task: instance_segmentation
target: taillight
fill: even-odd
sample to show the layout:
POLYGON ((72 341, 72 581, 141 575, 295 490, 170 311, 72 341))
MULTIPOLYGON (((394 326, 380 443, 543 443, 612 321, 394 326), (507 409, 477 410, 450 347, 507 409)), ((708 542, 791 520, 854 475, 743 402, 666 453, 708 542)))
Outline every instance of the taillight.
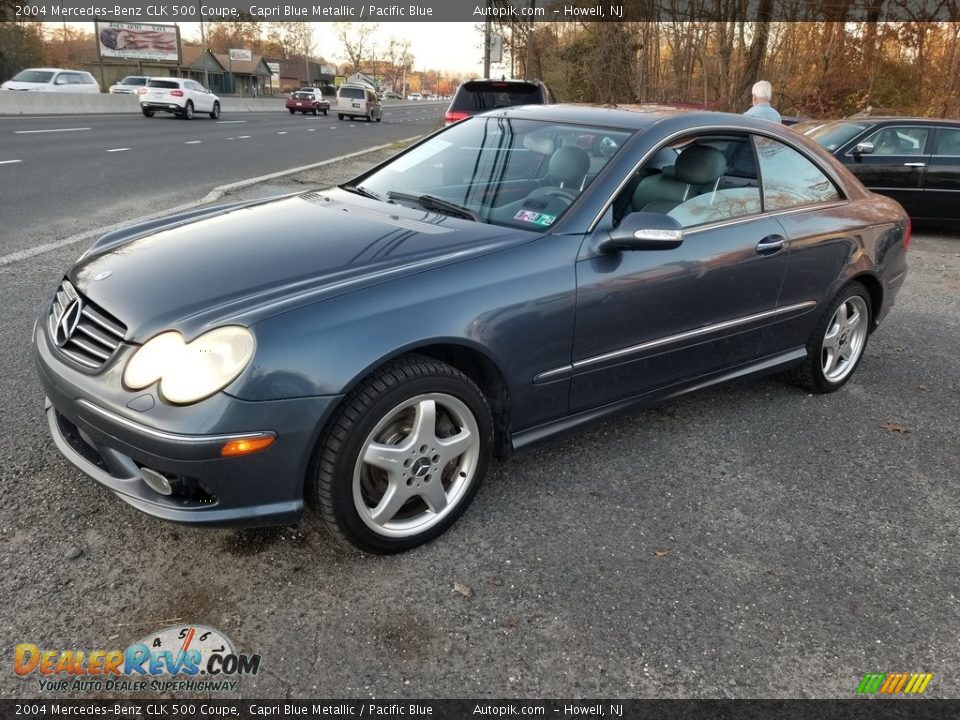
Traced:
POLYGON ((145 87, 141 87, 137 89, 137 94, 139 95, 146 94, 147 92, 147 88, 145 87))
POLYGON ((182 97, 184 94, 182 90, 176 89, 170 91, 170 95, 176 97, 182 97))
POLYGON ((469 117, 469 113, 452 111, 447 111, 445 115, 444 124, 447 125, 460 121, 469 117))
POLYGON ((904 250, 908 250, 910 244, 912 229, 912 222, 908 216, 906 223, 902 244, 904 250))

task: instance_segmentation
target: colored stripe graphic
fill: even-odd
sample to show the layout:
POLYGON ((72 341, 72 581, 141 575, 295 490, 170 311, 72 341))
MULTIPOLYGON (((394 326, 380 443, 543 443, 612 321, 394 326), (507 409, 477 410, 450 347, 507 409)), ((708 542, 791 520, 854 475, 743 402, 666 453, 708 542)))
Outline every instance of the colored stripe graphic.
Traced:
POLYGON ((861 681, 856 691, 859 694, 872 694, 877 693, 890 695, 895 694, 923 694, 933 677, 933 673, 866 673, 861 681))

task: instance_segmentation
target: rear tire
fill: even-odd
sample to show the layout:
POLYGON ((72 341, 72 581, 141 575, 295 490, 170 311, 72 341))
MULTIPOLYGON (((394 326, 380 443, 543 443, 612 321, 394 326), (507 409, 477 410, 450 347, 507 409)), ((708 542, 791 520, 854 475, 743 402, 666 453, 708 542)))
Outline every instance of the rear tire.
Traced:
POLYGON ((142 113, 145 117, 150 118, 154 117, 155 112, 151 109, 146 108, 142 108, 142 113))
POLYGON ((823 394, 836 391, 848 382, 862 359, 869 336, 869 329, 871 325, 871 302, 869 293, 862 283, 855 281, 843 287, 821 316, 807 344, 807 357, 802 365, 786 373, 789 381, 811 392, 823 394))
POLYGON ((192 101, 187 101, 187 102, 181 114, 181 117, 186 120, 192 120, 194 116, 194 109, 192 101))
POLYGON ((289 111, 291 115, 295 115, 296 111, 295 109, 291 108, 290 107, 289 111))
POLYGON ((459 518, 475 496, 486 472, 493 443, 493 423, 488 403, 475 383, 453 367, 422 356, 410 356, 391 363, 372 374, 346 397, 321 436, 314 460, 308 497, 318 505, 324 525, 334 539, 372 553, 392 553, 407 550, 439 536, 459 518))
POLYGON ((344 114, 340 113, 338 113, 338 120, 342 121, 344 118, 344 114))
POLYGON ((215 102, 212 111, 208 114, 212 119, 216 120, 220 117, 221 111, 219 102, 215 102))
POLYGON ((312 110, 312 114, 313 116, 317 116, 318 114, 318 109, 317 107, 313 107, 312 110))

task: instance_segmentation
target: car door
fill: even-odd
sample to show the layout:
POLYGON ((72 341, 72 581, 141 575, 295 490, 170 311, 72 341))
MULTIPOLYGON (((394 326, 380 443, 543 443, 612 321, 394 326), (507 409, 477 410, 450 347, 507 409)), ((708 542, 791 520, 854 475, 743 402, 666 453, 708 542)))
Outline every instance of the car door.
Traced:
POLYGON ((891 124, 879 128, 846 150, 844 162, 863 184, 871 190, 890 197, 898 201, 911 216, 924 216, 923 193, 925 170, 929 159, 927 144, 931 128, 906 124, 891 124), (865 142, 873 146, 871 152, 858 152, 856 147, 862 147, 865 142))
POLYGON ((934 137, 932 151, 926 168, 923 195, 923 212, 917 216, 939 220, 956 219, 960 218, 960 149, 960 126, 956 127, 937 127, 934 137))
POLYGON ((210 93, 198 83, 193 81, 188 80, 185 84, 190 93, 191 98, 194 103, 195 112, 210 112, 212 109, 212 97, 210 93))
MULTIPOLYGON (((681 246, 666 250, 634 250, 582 256, 575 269, 578 290, 569 411, 574 413, 715 372, 756 358, 764 337, 764 327, 776 312, 778 295, 788 267, 780 223, 760 211, 760 192, 754 163, 751 181, 749 168, 739 168, 737 177, 720 177, 708 189, 667 211, 685 228, 681 246)), ((686 147, 709 143, 710 138, 685 138, 686 147)), ((744 134, 737 142, 750 142, 744 134)))
POLYGON ((762 354, 767 355, 797 350, 805 346, 818 316, 817 309, 832 299, 823 294, 835 285, 856 250, 863 223, 862 217, 850 212, 842 191, 816 159, 800 148, 788 146, 774 138, 755 138, 763 186, 764 209, 777 219, 787 240, 785 250, 790 263, 777 304, 778 313, 767 327, 762 354))

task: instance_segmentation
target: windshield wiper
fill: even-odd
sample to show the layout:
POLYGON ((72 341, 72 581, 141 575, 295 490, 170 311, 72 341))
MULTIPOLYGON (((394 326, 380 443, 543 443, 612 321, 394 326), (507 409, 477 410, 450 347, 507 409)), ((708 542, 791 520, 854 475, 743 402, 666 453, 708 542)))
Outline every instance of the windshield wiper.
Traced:
POLYGON ((358 185, 345 184, 338 187, 349 192, 363 196, 374 200, 383 201, 383 198, 377 194, 358 185))
POLYGON ((428 210, 436 211, 479 222, 481 221, 481 217, 475 212, 467 208, 429 194, 418 195, 394 191, 389 191, 386 196, 391 200, 398 200, 402 201, 415 202, 428 210))

